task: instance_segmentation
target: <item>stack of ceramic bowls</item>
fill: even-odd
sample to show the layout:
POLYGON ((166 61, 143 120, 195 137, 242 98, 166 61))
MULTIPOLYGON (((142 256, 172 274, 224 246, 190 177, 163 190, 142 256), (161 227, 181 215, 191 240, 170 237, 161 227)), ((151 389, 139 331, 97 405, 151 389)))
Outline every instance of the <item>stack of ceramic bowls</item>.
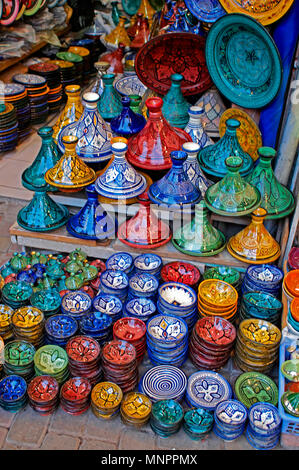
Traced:
POLYGON ((43 415, 48 415, 53 413, 57 409, 59 402, 59 384, 55 378, 47 375, 42 376, 38 376, 33 378, 28 385, 27 392, 30 406, 37 412, 43 415))
MULTIPOLYGON (((64 90, 66 86, 76 84, 76 70, 74 64, 72 63, 73 62, 56 59, 58 60, 52 60, 48 62, 60 67, 60 72, 61 84, 63 89, 64 90)), ((66 99, 66 95, 64 95, 63 98, 66 99)))
POLYGON ((129 280, 128 300, 135 297, 149 298, 155 302, 157 297, 157 293, 159 285, 159 282, 155 276, 150 274, 144 273, 135 273, 129 280))
POLYGON ((18 125, 18 138, 19 140, 25 137, 29 134, 30 130, 30 120, 31 122, 30 106, 26 88, 22 85, 14 83, 10 83, 6 84, 3 84, 3 89, 4 99, 5 103, 10 103, 15 108, 18 125))
POLYGON ((208 268, 207 268, 203 274, 203 278, 204 280, 209 279, 216 279, 224 281, 230 284, 239 292, 241 285, 242 281, 240 272, 238 270, 231 267, 223 266, 216 266, 208 268))
POLYGON ((156 305, 152 300, 148 298, 136 297, 128 301, 125 305, 123 316, 128 317, 136 318, 142 320, 145 324, 153 316, 156 314, 156 305))
POLYGON ((66 345, 66 351, 69 363, 69 370, 72 377, 83 377, 88 379, 93 386, 102 379, 102 370, 100 362, 100 346, 96 340, 88 336, 78 335, 69 340, 66 345))
POLYGON ((151 402, 147 396, 141 393, 135 392, 128 392, 124 397, 121 404, 120 411, 122 421, 124 424, 133 426, 139 428, 145 425, 149 421, 151 413, 152 406, 151 402))
POLYGON ((219 403, 232 397, 232 388, 228 381, 220 374, 216 372, 204 370, 202 370, 192 374, 188 379, 185 400, 188 406, 197 408, 198 407, 213 411, 214 411, 219 403))
POLYGON ((6 305, 2 304, 0 304, 0 335, 4 341, 7 341, 13 337, 12 320, 12 316, 14 312, 12 308, 6 305))
POLYGON ((229 321, 219 317, 205 317, 198 320, 192 332, 189 345, 189 356, 193 364, 199 369, 219 370, 222 367, 227 363, 231 355, 234 345, 236 337, 236 329, 229 321))
POLYGON ((46 318, 59 313, 61 304, 61 297, 57 288, 53 288, 51 289, 43 289, 36 292, 31 296, 30 301, 31 305, 37 308, 43 312, 45 317, 46 318))
POLYGON ((15 339, 23 340, 27 341, 31 343, 37 348, 44 344, 44 324, 45 324, 43 312, 34 307, 28 306, 17 309, 12 316, 12 326, 15 339))
POLYGON ((12 412, 17 412, 25 407, 27 403, 27 385, 25 379, 17 375, 11 375, 4 378, 0 381, 0 407, 7 411, 12 412))
POLYGON ((76 83, 80 85, 81 87, 83 84, 83 69, 84 65, 83 62, 83 58, 77 54, 71 53, 72 52, 67 52, 61 51, 63 52, 58 52, 56 55, 57 59, 62 60, 69 62, 73 64, 75 69, 74 74, 75 72, 75 77, 76 83))
POLYGON ((69 339, 77 334, 78 330, 78 323, 75 319, 68 315, 62 314, 54 315, 47 319, 45 326, 45 344, 49 344, 61 346, 63 349, 65 346, 69 339))
POLYGON ((80 334, 92 337, 101 345, 112 338, 112 318, 107 314, 96 311, 85 314, 79 323, 80 330, 80 334))
POLYGON ((63 384, 60 390, 60 405, 63 410, 68 413, 72 415, 79 415, 85 412, 89 409, 90 405, 90 398, 92 387, 88 379, 83 377, 74 377, 71 378, 63 384))
POLYGON ((141 363, 143 358, 146 351, 146 324, 142 320, 128 317, 125 317, 118 320, 113 326, 113 338, 122 341, 126 341, 135 346, 137 363, 141 363))
POLYGON ((121 389, 117 384, 110 382, 102 382, 95 385, 92 390, 91 397, 91 407, 93 414, 97 417, 105 419, 110 419, 118 415, 121 403, 123 397, 123 393, 121 389))
POLYGON ((248 267, 245 273, 242 284, 242 293, 248 292, 254 292, 256 291, 269 293, 279 298, 281 294, 281 291, 283 279, 284 276, 283 271, 276 266, 268 264, 262 265, 252 265, 248 267))
POLYGON ((248 412, 248 420, 249 420, 245 435, 251 446, 259 450, 269 450, 275 447, 279 442, 281 430, 281 423, 282 421, 277 408, 272 404, 261 402, 262 403, 257 403, 251 406, 248 412))
POLYGON ((53 345, 45 345, 37 350, 35 354, 34 359, 35 372, 36 376, 48 375, 55 378, 60 385, 64 383, 69 378, 68 359, 67 353, 64 349, 59 346, 53 345))
POLYGON ((158 401, 152 405, 152 412, 150 420, 150 425, 153 431, 159 436, 163 438, 166 438, 177 433, 179 430, 183 421, 184 413, 183 409, 179 403, 173 400, 168 399, 158 401))
POLYGON ((271 403, 276 406, 278 402, 278 387, 272 379, 266 375, 255 371, 241 373, 236 380, 234 386, 234 394, 237 400, 241 402, 248 408, 257 402, 266 402, 271 403))
POLYGON ((195 291, 190 287, 181 283, 173 282, 167 282, 169 283, 164 283, 159 287, 158 294, 157 309, 160 314, 169 315, 173 315, 182 318, 188 326, 189 333, 191 331, 198 317, 197 302, 197 296, 195 291))
POLYGON ((2 302, 7 305, 13 309, 17 309, 30 304, 30 300, 32 293, 33 295, 33 290, 31 286, 27 283, 22 281, 12 281, 5 284, 2 289, 2 302))
POLYGON ((12 77, 14 82, 22 85, 26 87, 30 106, 31 120, 31 125, 36 125, 41 124, 45 122, 47 118, 49 113, 48 98, 48 93, 49 89, 45 78, 37 75, 31 74, 17 74, 12 77))
POLYGON ((160 274, 162 267, 163 263, 161 257, 155 254, 151 253, 147 253, 139 255, 134 259, 134 269, 135 273, 145 273, 150 274, 154 276, 159 280, 160 278, 160 274))
POLYGON ((106 264, 106 269, 119 271, 123 271, 124 272, 129 276, 132 272, 134 268, 133 261, 133 257, 129 253, 123 252, 119 252, 110 256, 106 261, 105 266, 106 264))
POLYGON ((23 377, 28 383, 34 375, 34 356, 36 351, 34 347, 31 343, 24 341, 17 340, 13 340, 6 344, 4 350, 4 364, 3 369, 5 375, 17 375, 23 377))
MULTIPOLYGON (((290 304, 287 316, 287 327, 290 332, 291 333, 296 336, 298 336, 299 334, 299 298, 295 297, 290 304)), ((1 318, 1 313, 0 316, 1 318)), ((1 335, 1 330, 0 333, 1 335)))
POLYGON ((0 104, 0 153, 9 151, 13 150, 16 146, 18 142, 18 121, 16 111, 14 107, 11 103, 6 103, 4 104, 0 104))
POLYGON ((281 332, 276 326, 269 322, 257 319, 249 319, 241 321, 237 333, 237 339, 234 359, 238 367, 244 371, 255 371, 267 374, 271 371, 277 361, 279 353, 279 346, 281 338, 281 332))
POLYGON ((161 278, 163 282, 177 282, 182 283, 191 287, 196 291, 201 278, 201 273, 197 267, 189 263, 181 261, 176 261, 167 264, 162 267, 161 272, 161 278))
POLYGON ((213 430, 216 435, 222 439, 226 441, 231 441, 236 439, 241 436, 244 432, 247 418, 247 409, 242 403, 237 400, 230 399, 220 402, 214 411, 214 423, 213 430))
POLYGON ((126 273, 122 271, 118 270, 114 270, 108 269, 101 274, 100 279, 99 291, 103 293, 109 294, 117 297, 124 303, 127 299, 129 283, 129 279, 126 273))
POLYGON ((90 52, 87 48, 80 46, 73 45, 69 47, 68 52, 70 52, 79 55, 83 58, 83 83, 87 84, 89 80, 90 73, 91 67, 90 52))
POLYGON ((223 281, 215 279, 208 279, 200 282, 198 289, 198 309, 200 316, 204 317, 207 316, 218 316, 228 320, 233 323, 236 318, 238 303, 238 293, 232 285, 223 281))
POLYGON ((64 314, 72 316, 75 319, 79 321, 85 314, 91 311, 92 304, 92 300, 90 296, 85 292, 77 290, 79 291, 72 291, 68 292, 62 297, 61 306, 61 310, 64 314))
POLYGON ((83 47, 89 50, 90 56, 90 61, 89 59, 90 65, 89 76, 92 76, 96 74, 96 70, 94 66, 93 65, 98 59, 100 52, 99 54, 99 49, 96 43, 96 40, 91 38, 81 38, 83 39, 72 40, 70 44, 72 46, 76 46, 83 47))
POLYGON ((149 397, 152 402, 168 399, 172 399, 176 401, 181 401, 184 396, 187 384, 187 378, 183 371, 176 367, 167 365, 160 366, 157 366, 150 369, 144 374, 139 384, 139 391, 149 397))
POLYGON ((184 363, 188 355, 188 327, 185 321, 179 317, 167 315, 156 315, 147 322, 147 350, 149 358, 154 365, 171 365, 179 367, 184 363))
POLYGON ((299 269, 296 270, 292 270, 288 272, 285 276, 283 280, 283 290, 286 295, 287 299, 291 302, 294 298, 299 297, 299 269))
POLYGON ((117 384, 121 388, 124 393, 130 391, 134 390, 138 382, 138 372, 135 347, 126 341, 112 340, 104 345, 102 349, 102 364, 105 380, 117 384))
POLYGON ((198 440, 202 439, 209 434, 212 429, 214 421, 213 413, 211 411, 201 408, 195 408, 185 412, 184 417, 183 425, 183 429, 192 440, 198 440))
POLYGON ((93 310, 107 315, 111 318, 113 323, 119 319, 122 315, 123 309, 123 305, 120 299, 116 296, 110 294, 100 293, 93 299, 93 310))
POLYGON ((243 294, 240 306, 239 315, 239 319, 240 321, 251 318, 255 318, 268 321, 276 325, 280 324, 282 308, 283 307, 281 301, 271 294, 263 292, 247 292, 243 294))
POLYGON ((46 62, 42 63, 38 63, 30 65, 27 71, 32 74, 38 75, 46 79, 49 90, 48 97, 49 112, 53 113, 59 110, 62 100, 62 89, 60 67, 56 64, 46 62))

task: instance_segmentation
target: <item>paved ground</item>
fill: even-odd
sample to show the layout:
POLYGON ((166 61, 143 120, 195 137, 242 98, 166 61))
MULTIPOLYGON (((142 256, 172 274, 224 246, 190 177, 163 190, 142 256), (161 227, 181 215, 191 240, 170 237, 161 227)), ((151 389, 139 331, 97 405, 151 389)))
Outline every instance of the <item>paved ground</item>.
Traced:
MULTIPOLYGON (((134 449, 147 450, 164 449, 187 450, 253 450, 246 440, 244 436, 231 443, 224 442, 212 433, 202 441, 192 441, 182 430, 171 438, 161 439, 153 433, 149 425, 139 430, 126 426, 122 423, 120 417, 107 421, 96 418, 90 410, 81 416, 71 416, 59 409, 52 416, 40 416, 27 405, 26 409, 16 414, 9 413, 0 408, 0 449, 14 450, 25 449, 58 450, 129 450, 134 449)), ((17 214, 22 204, 16 201, 1 199, 0 204, 0 265, 7 261, 15 251, 20 251, 20 247, 13 245, 9 237, 9 228, 16 219, 17 214)), ((221 372, 232 384, 240 372, 229 363, 221 372)), ((295 440, 284 440, 283 448, 295 449, 295 440)), ((183 370, 189 375, 196 370, 188 361, 183 370)), ((150 362, 145 359, 142 369, 151 367, 150 362)), ((280 445, 277 449, 281 449, 280 445)))

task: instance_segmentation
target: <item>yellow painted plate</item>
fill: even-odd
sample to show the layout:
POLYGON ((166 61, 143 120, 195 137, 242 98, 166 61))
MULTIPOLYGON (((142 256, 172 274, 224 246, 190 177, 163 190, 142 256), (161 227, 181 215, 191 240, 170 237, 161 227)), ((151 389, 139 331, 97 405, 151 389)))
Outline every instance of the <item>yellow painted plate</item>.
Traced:
POLYGON ((284 16, 291 6, 295 0, 220 0, 221 4, 227 13, 239 13, 247 15, 258 21, 263 25, 268 25, 273 23, 277 21, 284 16))

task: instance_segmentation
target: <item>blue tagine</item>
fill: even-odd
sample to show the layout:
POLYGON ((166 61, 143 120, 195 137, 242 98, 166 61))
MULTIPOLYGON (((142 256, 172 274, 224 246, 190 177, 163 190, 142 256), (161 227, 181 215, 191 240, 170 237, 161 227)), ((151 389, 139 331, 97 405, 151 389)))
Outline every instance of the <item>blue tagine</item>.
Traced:
POLYGON ((199 106, 191 106, 188 111, 189 116, 189 120, 184 130, 189 134, 193 141, 199 145, 199 149, 203 148, 209 145, 215 144, 205 131, 203 127, 202 120, 201 120, 204 113, 204 109, 199 106))
POLYGON ((128 138, 131 136, 136 134, 142 130, 146 124, 146 120, 143 115, 135 113, 130 107, 131 98, 128 96, 122 96, 121 100, 123 108, 120 114, 116 117, 111 120, 110 124, 112 132, 116 135, 121 136, 128 138))
POLYGON ((204 197, 206 190, 214 183, 208 179, 204 174, 198 162, 198 155, 200 148, 199 144, 195 142, 187 142, 182 145, 182 150, 186 152, 188 156, 186 160, 183 165, 183 168, 189 179, 194 185, 199 190, 204 197))

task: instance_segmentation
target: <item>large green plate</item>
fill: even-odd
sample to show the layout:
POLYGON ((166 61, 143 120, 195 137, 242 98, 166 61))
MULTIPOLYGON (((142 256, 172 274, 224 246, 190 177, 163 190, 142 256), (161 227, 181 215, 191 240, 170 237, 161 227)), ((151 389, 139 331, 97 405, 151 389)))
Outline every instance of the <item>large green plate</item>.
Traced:
POLYGON ((276 385, 273 380, 269 377, 261 373, 253 371, 254 372, 246 372, 241 374, 237 379, 235 383, 234 388, 235 394, 237 399, 241 402, 248 408, 255 403, 260 402, 267 402, 272 404, 276 406, 278 402, 278 389, 276 385))
POLYGON ((261 24, 247 15, 239 14, 230 14, 221 18, 214 23, 208 34, 206 42, 206 62, 212 80, 221 93, 230 101, 245 108, 261 108, 270 103, 278 93, 281 84, 282 74, 282 65, 278 50, 271 36, 261 24))

